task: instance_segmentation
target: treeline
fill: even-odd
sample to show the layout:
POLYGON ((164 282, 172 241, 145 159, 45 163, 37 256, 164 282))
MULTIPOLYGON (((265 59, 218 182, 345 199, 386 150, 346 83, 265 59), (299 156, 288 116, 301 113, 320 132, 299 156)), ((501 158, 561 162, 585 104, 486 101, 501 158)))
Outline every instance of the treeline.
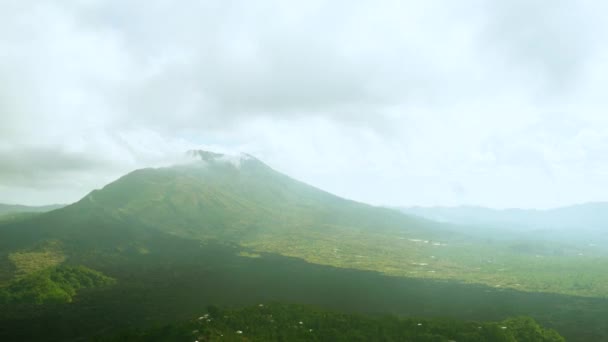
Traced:
POLYGON ((29 303, 34 304, 57 303, 66 303, 71 302, 78 290, 86 288, 94 288, 113 284, 115 281, 99 272, 93 270, 82 266, 60 266, 36 272, 20 278, 13 280, 6 288, 0 289, 0 304, 18 304, 29 303))
POLYGON ((144 331, 128 331, 117 336, 99 341, 259 341, 414 341, 425 342, 470 341, 515 342, 519 341, 536 342, 560 342, 565 341, 557 332, 542 327, 531 318, 527 317, 512 318, 501 322, 468 322, 449 319, 406 319, 388 315, 378 317, 331 312, 307 306, 279 304, 261 305, 237 309, 222 309, 212 306, 207 309, 207 313, 191 321, 180 324, 166 326, 144 331))

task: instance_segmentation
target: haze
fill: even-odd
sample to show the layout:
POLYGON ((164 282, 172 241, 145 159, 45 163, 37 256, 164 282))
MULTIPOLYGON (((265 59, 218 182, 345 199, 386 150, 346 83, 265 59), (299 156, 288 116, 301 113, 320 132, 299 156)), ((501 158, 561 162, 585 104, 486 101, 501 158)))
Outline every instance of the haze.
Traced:
POLYGON ((492 207, 545 208, 606 199, 608 183, 608 117, 605 113, 608 48, 604 42, 608 27, 604 17, 608 6, 602 1, 518 1, 500 2, 468 1, 427 1, 321 2, 223 1, 213 2, 185 1, 32 1, 3 0, 0 7, 0 202, 31 204, 68 203, 136 168, 173 164, 183 158, 185 150, 200 148, 222 152, 246 151, 284 173, 339 195, 370 203, 396 206, 465 204, 492 207))

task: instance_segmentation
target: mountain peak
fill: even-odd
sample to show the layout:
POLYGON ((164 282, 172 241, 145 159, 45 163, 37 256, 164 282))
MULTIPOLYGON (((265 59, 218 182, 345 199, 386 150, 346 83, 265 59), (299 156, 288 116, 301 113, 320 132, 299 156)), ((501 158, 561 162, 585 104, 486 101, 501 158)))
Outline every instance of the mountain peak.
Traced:
POLYGON ((188 156, 208 163, 228 163, 238 167, 241 165, 241 162, 249 160, 257 160, 252 156, 246 153, 230 154, 225 154, 219 153, 203 150, 190 150, 186 152, 188 156))
POLYGON ((194 158, 199 158, 204 161, 213 161, 220 158, 224 157, 225 155, 220 153, 210 152, 212 151, 198 150, 189 150, 188 152, 187 150, 187 155, 194 158))

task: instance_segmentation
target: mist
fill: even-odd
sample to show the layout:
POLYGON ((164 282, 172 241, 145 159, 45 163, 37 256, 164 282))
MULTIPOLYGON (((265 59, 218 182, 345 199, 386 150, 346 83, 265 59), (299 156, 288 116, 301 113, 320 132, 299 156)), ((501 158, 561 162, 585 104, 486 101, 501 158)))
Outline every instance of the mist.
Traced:
POLYGON ((1 94, 0 201, 26 204, 69 203, 129 171, 143 167, 171 165, 188 150, 196 148, 232 153, 243 152, 258 156, 277 169, 342 196, 374 204, 398 206, 473 205, 497 208, 549 208, 605 200, 608 139, 608 120, 604 114, 603 81, 607 76, 605 44, 599 39, 608 27, 601 15, 606 7, 600 2, 554 2, 549 9, 541 1, 514 1, 507 5, 468 1, 450 5, 440 1, 359 3, 317 1, 288 5, 270 1, 253 4, 243 1, 223 3, 187 1, 178 6, 168 1, 56 1, 25 3, 5 0, 1 5, 0 84, 1 94))

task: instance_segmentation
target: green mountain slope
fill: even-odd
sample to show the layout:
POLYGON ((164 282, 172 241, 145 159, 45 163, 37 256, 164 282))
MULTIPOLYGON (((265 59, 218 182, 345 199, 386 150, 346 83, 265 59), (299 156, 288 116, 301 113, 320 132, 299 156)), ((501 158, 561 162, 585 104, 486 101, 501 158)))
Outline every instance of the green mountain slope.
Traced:
MULTIPOLYGON (((343 199, 295 180, 275 171, 255 158, 249 156, 229 157, 200 151, 195 154, 203 160, 190 164, 166 168, 137 170, 98 190, 94 191, 75 204, 3 229, 4 234, 13 237, 0 242, 0 248, 25 247, 36 240, 57 238, 62 240, 77 241, 79 246, 93 241, 98 245, 117 227, 127 226, 126 230, 117 233, 126 235, 136 227, 140 228, 137 234, 153 229, 185 238, 204 240, 214 239, 227 243, 236 243, 253 251, 278 253, 324 264, 379 270, 379 263, 368 257, 382 250, 394 250, 413 260, 422 248, 414 244, 405 248, 391 244, 391 240, 407 241, 408 238, 445 239, 454 236, 438 224, 422 219, 409 217, 389 209, 375 207, 343 199)), ((386 270, 396 269, 397 265, 386 265, 386 270)))
MULTIPOLYGON (((76 203, 50 212, 2 224, 0 231, 0 267, 0 285, 7 284, 15 277, 32 269, 31 265, 46 265, 49 260, 70 261, 92 258, 103 260, 129 253, 153 253, 148 240, 158 237, 159 233, 200 241, 214 241, 241 246, 243 255, 255 257, 260 253, 268 252, 297 257, 312 262, 328 265, 390 272, 401 268, 403 257, 377 257, 393 250, 412 260, 418 258, 422 246, 412 245, 407 248, 391 244, 391 240, 419 237, 450 236, 440 225, 423 219, 411 218, 389 209, 375 207, 343 199, 295 180, 275 171, 255 158, 246 155, 232 157, 201 151, 192 152, 198 160, 188 164, 165 168, 137 170, 100 189, 94 191, 76 203), (61 246, 59 251, 53 249, 51 256, 45 246, 50 244, 61 246), (14 260, 29 260, 25 263, 19 263, 14 260)), ((44 267, 53 267, 59 264, 54 262, 44 267)))
POLYGON ((332 234, 347 229, 351 231, 393 233, 425 233, 428 237, 437 232, 440 226, 425 220, 408 217, 387 209, 379 208, 343 199, 295 180, 275 171, 255 158, 248 156, 242 156, 230 159, 222 155, 196 163, 168 168, 138 170, 91 194, 69 209, 76 210, 90 209, 102 211, 116 218, 127 219, 137 218, 140 222, 183 237, 204 238, 218 238, 238 242, 248 242, 278 235, 308 234, 316 232, 326 234, 332 234))
MULTIPOLYGON (((376 271, 391 275, 438 279, 447 279, 513 289, 591 296, 608 296, 608 274, 599 270, 608 267, 607 260, 594 253, 580 258, 581 250, 547 251, 534 248, 507 245, 452 231, 457 227, 403 214, 391 209, 375 207, 341 198, 300 182, 278 172, 251 156, 228 156, 202 151, 194 151, 197 162, 165 168, 137 170, 90 194, 72 205, 22 221, 2 225, 0 231, 0 252, 7 256, 49 240, 61 240, 68 256, 75 253, 104 256, 125 251, 152 252, 145 240, 158 232, 198 241, 215 241, 241 246, 243 255, 255 257, 261 253, 276 253, 324 265, 376 271)), ((11 271, 0 263, 0 284, 10 280, 11 271)))

